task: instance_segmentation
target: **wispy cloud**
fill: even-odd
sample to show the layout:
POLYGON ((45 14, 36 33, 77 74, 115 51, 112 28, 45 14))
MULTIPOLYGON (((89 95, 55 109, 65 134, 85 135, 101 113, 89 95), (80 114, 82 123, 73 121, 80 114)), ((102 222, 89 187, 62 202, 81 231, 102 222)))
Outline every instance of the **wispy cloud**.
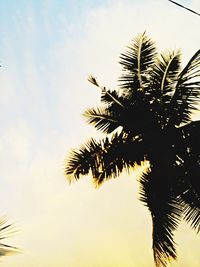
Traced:
MULTIPOLYGON (((16 245, 24 248, 24 254, 4 260, 4 267, 28 267, 78 266, 82 267, 153 266, 151 252, 151 224, 146 209, 136 202, 135 178, 124 175, 121 179, 110 181, 99 190, 95 190, 87 178, 69 187, 63 174, 64 157, 69 149, 95 133, 90 127, 86 126, 81 115, 85 108, 95 105, 99 100, 99 92, 87 82, 87 76, 94 73, 102 83, 113 88, 117 85, 117 79, 119 72, 118 57, 135 35, 145 30, 156 41, 160 49, 171 48, 182 48, 184 61, 188 59, 199 49, 200 37, 197 32, 199 25, 199 19, 179 10, 165 1, 112 1, 93 4, 89 1, 83 1, 82 7, 70 6, 70 0, 59 6, 58 1, 37 1, 18 7, 16 11, 11 7, 8 15, 15 24, 4 21, 4 35, 0 45, 3 69, 0 73, 1 89, 0 107, 1 111, 0 167, 1 185, 0 201, 5 204, 1 206, 2 213, 8 213, 21 224, 22 231, 15 239, 16 245)), ((183 242, 185 237, 180 232, 179 239, 184 260, 174 266, 183 266, 184 262, 193 261, 193 267, 198 266, 199 256, 197 249, 193 248, 192 254, 198 261, 194 261, 186 252, 189 245, 183 242)), ((187 240, 192 247, 194 237, 192 232, 184 230, 187 235, 187 240)), ((192 0, 191 8, 199 8, 199 2, 192 0)))

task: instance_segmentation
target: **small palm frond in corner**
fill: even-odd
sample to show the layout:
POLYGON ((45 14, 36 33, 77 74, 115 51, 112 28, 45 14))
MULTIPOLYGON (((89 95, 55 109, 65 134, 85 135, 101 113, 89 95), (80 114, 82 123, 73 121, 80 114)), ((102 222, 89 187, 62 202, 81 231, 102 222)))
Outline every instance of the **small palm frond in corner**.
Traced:
POLYGON ((7 223, 7 220, 3 217, 1 218, 0 219, 0 257, 14 254, 19 253, 19 249, 18 248, 4 243, 3 240, 4 240, 12 236, 16 233, 17 230, 15 228, 12 224, 7 223))

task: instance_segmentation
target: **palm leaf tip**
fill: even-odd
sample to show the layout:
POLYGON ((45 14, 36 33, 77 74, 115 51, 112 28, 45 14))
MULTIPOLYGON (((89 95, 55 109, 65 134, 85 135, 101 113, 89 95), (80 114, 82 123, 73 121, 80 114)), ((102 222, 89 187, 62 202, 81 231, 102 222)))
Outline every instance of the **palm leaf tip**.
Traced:
POLYGON ((98 87, 99 87, 99 85, 95 77, 91 75, 88 76, 88 81, 94 85, 98 87))

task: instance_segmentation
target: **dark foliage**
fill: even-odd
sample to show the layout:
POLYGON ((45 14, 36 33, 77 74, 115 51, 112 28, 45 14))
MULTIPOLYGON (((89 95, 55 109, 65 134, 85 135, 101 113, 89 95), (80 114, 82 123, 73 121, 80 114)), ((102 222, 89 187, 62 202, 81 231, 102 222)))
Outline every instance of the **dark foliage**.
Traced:
POLYGON ((140 179, 140 199, 148 208, 152 216, 153 230, 153 252, 156 266, 166 266, 171 259, 176 259, 176 245, 173 238, 174 233, 181 219, 185 219, 198 233, 200 229, 200 181, 199 177, 200 169, 200 143, 199 139, 200 133, 200 121, 192 121, 191 116, 193 111, 197 110, 200 93, 200 50, 196 52, 186 66, 181 70, 181 55, 180 51, 157 54, 155 44, 144 33, 136 38, 128 48, 126 52, 121 55, 120 62, 123 70, 122 75, 119 79, 120 86, 118 90, 112 91, 100 86, 94 77, 89 77, 89 81, 101 89, 101 98, 102 106, 98 108, 90 108, 83 114, 87 117, 87 121, 97 129, 109 135, 100 141, 92 139, 78 149, 72 151, 67 161, 65 172, 70 181, 74 177, 77 181, 81 176, 91 173, 96 184, 100 184, 110 178, 117 178, 123 170, 130 170, 135 164, 139 164, 143 161, 148 161, 150 166, 140 179))

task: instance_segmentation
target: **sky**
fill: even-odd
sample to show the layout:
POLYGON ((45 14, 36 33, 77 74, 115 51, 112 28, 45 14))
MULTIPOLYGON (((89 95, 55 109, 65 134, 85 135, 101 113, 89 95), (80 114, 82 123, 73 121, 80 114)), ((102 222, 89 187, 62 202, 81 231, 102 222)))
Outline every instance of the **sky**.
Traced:
MULTIPOLYGON (((19 231, 7 243, 17 246, 23 251, 16 255, 2 258, 0 263, 5 267, 148 267, 154 267, 151 246, 151 219, 147 210, 138 200, 137 175, 133 173, 129 176, 124 173, 118 179, 110 180, 98 189, 95 189, 89 177, 85 177, 78 182, 69 185, 64 174, 65 159, 70 150, 97 133, 86 123, 81 115, 86 108, 98 105, 100 92, 86 81, 89 74, 95 75, 101 83, 115 89, 120 71, 118 60, 120 54, 137 34, 145 31, 157 44, 159 51, 181 48, 183 55, 183 63, 190 59, 199 48, 200 40, 199 32, 200 18, 164 0, 109 0, 75 0, 17 0, 1 0, 0 5, 0 97, 0 210, 0 214, 6 215, 9 221, 14 223, 19 231)), ((175 235, 178 246, 178 261, 169 265, 173 267, 199 266, 200 258, 199 252, 200 238, 183 223, 175 235)), ((200 13, 200 0, 178 1, 200 13)))

